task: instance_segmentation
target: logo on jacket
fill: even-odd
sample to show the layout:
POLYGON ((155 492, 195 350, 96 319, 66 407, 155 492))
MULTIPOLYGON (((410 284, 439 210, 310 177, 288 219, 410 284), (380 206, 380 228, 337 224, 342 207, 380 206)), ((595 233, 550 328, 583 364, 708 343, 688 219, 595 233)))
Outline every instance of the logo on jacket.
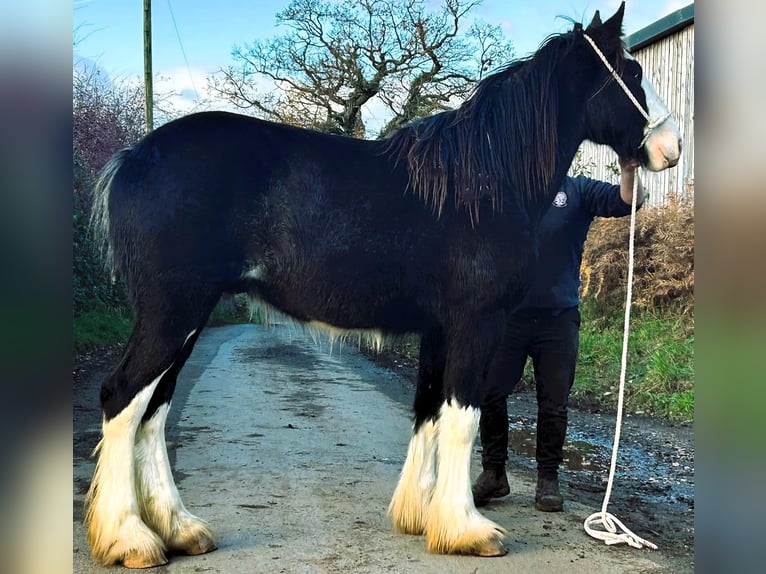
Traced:
POLYGON ((555 197, 553 203, 554 206, 559 207, 566 207, 568 198, 564 191, 559 191, 555 197))

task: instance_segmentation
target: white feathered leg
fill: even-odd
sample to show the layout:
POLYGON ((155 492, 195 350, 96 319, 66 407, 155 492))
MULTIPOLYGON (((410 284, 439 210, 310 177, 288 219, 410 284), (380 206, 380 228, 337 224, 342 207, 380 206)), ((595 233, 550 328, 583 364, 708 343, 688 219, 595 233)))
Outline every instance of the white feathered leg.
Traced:
POLYGON ((467 554, 483 556, 503 556, 507 551, 501 542, 506 530, 482 516, 475 508, 471 491, 470 478, 471 451, 478 428, 480 412, 477 408, 461 406, 454 400, 443 403, 437 425, 437 471, 436 480, 427 514, 425 533, 429 552, 448 554, 467 554))
POLYGON ((435 480, 436 432, 436 424, 430 420, 423 423, 413 435, 410 442, 406 459, 402 469, 399 481, 389 506, 389 512, 396 530, 408 534, 423 534, 425 527, 425 519, 435 480))
POLYGON ((137 493, 140 511, 143 519, 162 539, 170 550, 196 555, 211 551, 216 548, 212 531, 206 522, 190 513, 185 507, 175 484, 169 462, 165 438, 165 426, 171 404, 167 403, 160 406, 154 415, 139 427, 135 447, 137 493))
POLYGON ((141 390, 121 412, 111 419, 103 422, 103 437, 96 449, 98 459, 94 475, 86 500, 86 522, 89 541, 94 559, 105 565, 121 563, 128 567, 142 568, 166 564, 165 545, 161 538, 144 523, 140 515, 135 482, 136 465, 134 455, 136 433, 153 393, 165 371, 150 384, 141 390))

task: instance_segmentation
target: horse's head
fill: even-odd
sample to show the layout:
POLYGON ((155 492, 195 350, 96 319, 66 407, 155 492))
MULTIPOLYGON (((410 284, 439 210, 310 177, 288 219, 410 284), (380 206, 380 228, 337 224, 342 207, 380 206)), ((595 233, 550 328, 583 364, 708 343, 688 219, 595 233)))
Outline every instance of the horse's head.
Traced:
POLYGON ((587 57, 592 59, 597 79, 594 92, 587 103, 587 138, 597 143, 609 145, 623 158, 637 160, 651 171, 659 171, 677 165, 681 149, 680 131, 674 119, 651 85, 644 76, 641 66, 627 51, 621 41, 624 1, 615 14, 603 23, 598 11, 586 29, 575 29, 576 33, 582 34, 582 45, 587 57))

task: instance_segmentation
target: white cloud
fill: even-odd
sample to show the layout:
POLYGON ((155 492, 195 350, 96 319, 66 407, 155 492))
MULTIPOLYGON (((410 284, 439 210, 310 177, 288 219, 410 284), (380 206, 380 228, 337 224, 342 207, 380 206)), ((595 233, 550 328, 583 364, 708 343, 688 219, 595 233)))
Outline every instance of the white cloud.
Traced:
POLYGON ((193 68, 179 67, 177 68, 163 70, 155 74, 154 93, 162 100, 161 107, 174 115, 181 115, 204 109, 230 109, 234 108, 225 100, 221 99, 209 89, 207 78, 212 74, 211 70, 200 67, 193 68))

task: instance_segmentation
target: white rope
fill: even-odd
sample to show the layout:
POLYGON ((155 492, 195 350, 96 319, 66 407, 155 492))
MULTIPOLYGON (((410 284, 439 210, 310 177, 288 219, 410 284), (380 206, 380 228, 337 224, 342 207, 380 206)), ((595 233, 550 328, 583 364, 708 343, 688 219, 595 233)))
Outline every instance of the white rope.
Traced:
POLYGON ((602 540, 608 545, 623 543, 639 549, 645 546, 654 549, 658 549, 656 545, 638 536, 631 531, 619 520, 607 512, 614 477, 621 430, 624 390, 626 374, 630 316, 634 263, 635 224, 638 189, 638 177, 636 173, 635 178, 631 206, 629 245, 629 258, 622 353, 615 434, 612 452, 610 469, 606 491, 601 511, 591 515, 584 521, 584 529, 592 537, 602 540), (600 524, 606 530, 599 530, 594 527, 600 524))
POLYGON ((597 46, 590 36, 583 34, 584 37, 594 50, 618 84, 623 90, 634 105, 648 122, 652 123, 652 121, 647 111, 642 108, 638 101, 604 55, 597 46))
MULTIPOLYGON (((647 547, 657 549, 656 545, 634 534, 619 520, 607 512, 608 505, 613 484, 621 430, 627 359, 634 262, 635 221, 637 201, 638 179, 636 174, 634 181, 631 210, 629 245, 629 258, 621 366, 620 383, 618 395, 617 416, 608 482, 601 511, 590 516, 584 521, 584 529, 592 537, 602 540, 608 545, 625 543, 635 548, 647 547), (602 526, 604 530, 595 529, 596 524, 602 526)), ((642 147, 654 129, 665 121, 669 114, 653 120, 641 106, 635 97, 592 39, 587 34, 583 35, 612 76, 647 122, 644 131, 644 138, 638 147, 642 147)))

